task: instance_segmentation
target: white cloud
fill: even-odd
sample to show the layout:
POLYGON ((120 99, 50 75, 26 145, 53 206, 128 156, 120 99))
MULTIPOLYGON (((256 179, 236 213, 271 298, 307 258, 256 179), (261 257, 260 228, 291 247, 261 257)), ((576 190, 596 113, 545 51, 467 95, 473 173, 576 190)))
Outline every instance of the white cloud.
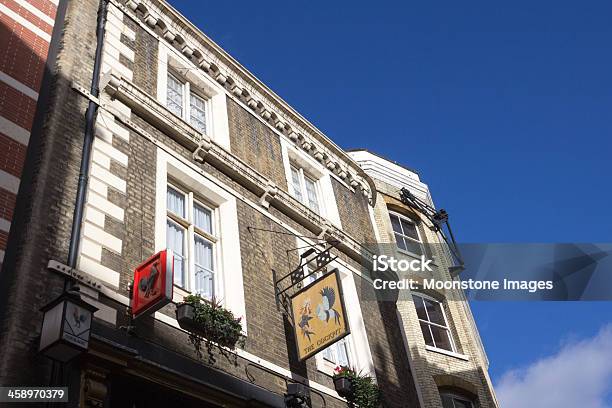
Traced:
POLYGON ((541 359, 526 367, 508 372, 503 375, 496 387, 496 392, 502 408, 612 408, 610 401, 606 402, 607 397, 612 393, 612 324, 603 327, 595 337, 565 344, 555 355, 541 359))

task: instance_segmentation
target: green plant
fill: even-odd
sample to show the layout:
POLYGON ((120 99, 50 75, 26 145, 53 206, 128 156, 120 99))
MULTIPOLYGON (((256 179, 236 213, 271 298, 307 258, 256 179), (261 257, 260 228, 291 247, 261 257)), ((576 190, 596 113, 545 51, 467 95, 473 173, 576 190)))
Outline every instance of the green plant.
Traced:
POLYGON ((219 350, 220 354, 230 359, 233 354, 234 365, 238 362, 236 353, 228 353, 227 349, 234 351, 236 346, 243 347, 245 342, 245 338, 242 334, 242 329, 241 318, 235 318, 232 312, 224 308, 219 301, 213 298, 209 301, 198 295, 190 295, 184 298, 184 303, 194 307, 194 322, 197 326, 197 332, 190 332, 189 340, 192 343, 199 358, 202 358, 202 343, 205 343, 209 361, 212 365, 216 362, 214 351, 215 348, 219 350))
POLYGON ((346 397, 347 401, 352 405, 361 408, 377 408, 380 406, 382 397, 381 392, 378 386, 374 381, 372 377, 363 374, 345 366, 338 366, 334 371, 333 377, 334 379, 342 377, 348 378, 351 382, 352 388, 351 394, 346 397))

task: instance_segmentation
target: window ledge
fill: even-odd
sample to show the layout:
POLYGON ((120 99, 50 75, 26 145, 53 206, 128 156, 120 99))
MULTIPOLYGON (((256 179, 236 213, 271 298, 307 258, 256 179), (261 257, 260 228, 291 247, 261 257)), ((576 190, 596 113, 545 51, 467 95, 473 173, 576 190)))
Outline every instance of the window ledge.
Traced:
POLYGON ((425 346, 426 350, 449 356, 462 360, 467 361, 469 361, 469 357, 463 354, 461 354, 450 351, 443 349, 438 348, 427 345, 425 346))

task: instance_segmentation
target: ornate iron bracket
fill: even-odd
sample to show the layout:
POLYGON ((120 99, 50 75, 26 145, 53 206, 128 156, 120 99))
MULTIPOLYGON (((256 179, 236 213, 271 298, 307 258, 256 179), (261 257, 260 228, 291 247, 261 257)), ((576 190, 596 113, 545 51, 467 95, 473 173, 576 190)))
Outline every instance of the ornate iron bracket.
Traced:
POLYGON ((290 295, 302 288, 302 285, 305 279, 322 271, 339 256, 331 254, 331 250, 337 247, 340 241, 327 241, 323 249, 316 248, 318 244, 314 244, 303 248, 309 248, 300 255, 300 261, 299 265, 283 276, 279 277, 274 269, 272 270, 273 276, 277 309, 287 316, 291 316, 290 299, 290 295), (316 263, 314 268, 305 273, 306 266, 312 262, 316 263))

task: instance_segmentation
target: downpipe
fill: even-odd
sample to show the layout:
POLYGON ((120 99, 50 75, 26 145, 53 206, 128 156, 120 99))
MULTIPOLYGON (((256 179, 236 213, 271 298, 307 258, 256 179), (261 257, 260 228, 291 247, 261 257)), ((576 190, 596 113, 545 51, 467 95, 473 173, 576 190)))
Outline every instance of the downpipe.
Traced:
MULTIPOLYGON (((98 104, 90 99, 85 117, 86 121, 85 126, 84 140, 81 160, 77 191, 68 255, 68 265, 72 268, 76 268, 81 239, 81 234, 86 195, 89 179, 90 164, 94 135, 95 123, 98 111, 98 104)), ((99 88, 105 32, 105 26, 108 10, 108 0, 100 0, 98 11, 96 34, 97 39, 93 71, 90 92, 94 97, 98 98, 100 92, 99 88)))
MULTIPOLYGON (((85 115, 85 129, 75 205, 68 254, 68 266, 76 269, 81 238, 84 208, 89 179, 90 165, 94 136, 95 124, 98 112, 98 104, 90 99, 85 115)), ((100 93, 99 87, 102 62, 102 56, 105 34, 105 26, 108 10, 108 0, 100 0, 97 14, 96 37, 96 46, 90 92, 94 97, 98 98, 100 93)), ((81 381, 80 376, 80 368, 78 363, 70 362, 60 367, 53 363, 51 377, 51 383, 56 383, 55 377, 59 375, 61 383, 68 385, 69 395, 75 396, 80 394, 81 381)), ((74 290, 79 288, 72 288, 73 284, 68 277, 64 279, 64 291, 74 290)), ((66 406, 75 408, 79 406, 79 398, 72 397, 66 406)))

